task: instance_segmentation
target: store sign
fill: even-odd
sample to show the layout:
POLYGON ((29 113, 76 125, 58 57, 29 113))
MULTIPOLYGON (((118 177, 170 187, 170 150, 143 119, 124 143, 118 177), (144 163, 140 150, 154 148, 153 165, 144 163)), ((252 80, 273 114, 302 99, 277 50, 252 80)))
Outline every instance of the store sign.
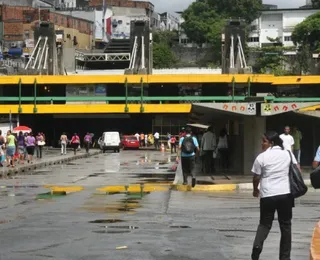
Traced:
MULTIPOLYGON (((232 102, 228 103, 197 103, 196 106, 210 108, 218 110, 232 113, 246 115, 256 115, 256 103, 237 103, 232 102)), ((196 105, 194 104, 193 104, 194 106, 196 105)))
POLYGON ((292 111, 295 111, 300 109, 305 108, 319 104, 319 102, 291 102, 289 103, 267 103, 261 104, 261 115, 264 116, 269 116, 284 113, 292 111))

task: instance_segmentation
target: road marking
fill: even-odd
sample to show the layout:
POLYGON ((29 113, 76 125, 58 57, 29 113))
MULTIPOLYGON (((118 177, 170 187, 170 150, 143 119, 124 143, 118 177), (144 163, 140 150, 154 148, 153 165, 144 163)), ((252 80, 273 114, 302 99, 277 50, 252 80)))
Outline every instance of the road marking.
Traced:
POLYGON ((208 192, 227 191, 235 191, 237 188, 237 184, 224 184, 218 185, 212 184, 214 185, 197 185, 193 188, 189 185, 172 185, 172 189, 178 191, 204 191, 208 192))
POLYGON ((45 185, 44 188, 46 188, 50 189, 52 193, 58 193, 65 192, 66 194, 71 193, 82 191, 84 188, 81 186, 59 186, 49 185, 45 185))

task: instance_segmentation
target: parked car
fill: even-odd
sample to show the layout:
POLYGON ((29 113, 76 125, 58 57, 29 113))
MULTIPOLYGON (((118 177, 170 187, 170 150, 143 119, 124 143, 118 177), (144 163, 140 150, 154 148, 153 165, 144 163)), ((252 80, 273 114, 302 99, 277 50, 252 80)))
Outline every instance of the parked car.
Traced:
POLYGON ((107 150, 114 150, 114 152, 120 152, 120 144, 121 146, 120 136, 119 132, 104 132, 102 136, 102 137, 99 138, 98 143, 100 147, 100 149, 104 152, 107 150))
POLYGON ((134 136, 124 135, 122 138, 121 143, 121 147, 124 149, 133 148, 135 149, 139 149, 140 145, 140 144, 136 137, 134 136))

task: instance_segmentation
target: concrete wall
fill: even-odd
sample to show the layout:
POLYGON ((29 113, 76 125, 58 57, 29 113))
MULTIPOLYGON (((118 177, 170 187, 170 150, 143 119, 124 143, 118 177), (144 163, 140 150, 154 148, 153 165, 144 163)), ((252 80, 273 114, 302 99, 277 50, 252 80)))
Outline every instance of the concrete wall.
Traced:
POLYGON ((201 67, 205 66, 207 63, 211 63, 213 59, 213 49, 211 48, 200 48, 192 47, 176 46, 171 49, 179 61, 179 67, 188 67, 192 66, 201 67))
POLYGON ((64 46, 66 48, 70 48, 75 47, 78 49, 86 49, 88 50, 92 48, 93 42, 92 44, 93 39, 92 35, 84 34, 85 33, 80 33, 78 30, 70 28, 67 28, 60 26, 55 25, 55 29, 58 30, 63 30, 64 32, 64 41, 65 39, 64 46), (73 46, 73 36, 76 36, 78 44, 77 46, 73 46), (71 37, 69 38, 67 38, 68 33, 71 37))

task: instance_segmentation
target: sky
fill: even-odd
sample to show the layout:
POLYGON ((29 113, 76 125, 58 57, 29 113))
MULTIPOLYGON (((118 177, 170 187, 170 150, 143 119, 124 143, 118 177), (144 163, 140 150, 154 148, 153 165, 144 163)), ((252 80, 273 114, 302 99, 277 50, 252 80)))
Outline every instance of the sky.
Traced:
MULTIPOLYGON (((194 1, 190 0, 150 0, 154 5, 157 12, 159 12, 159 13, 168 11, 169 12, 182 11, 187 8, 190 3, 194 1)), ((287 1, 283 0, 282 1, 276 0, 264 0, 263 2, 266 4, 274 4, 278 5, 278 8, 296 8, 300 6, 305 5, 306 1, 307 0, 291 0, 287 1), (280 5, 279 2, 283 2, 280 5)))

